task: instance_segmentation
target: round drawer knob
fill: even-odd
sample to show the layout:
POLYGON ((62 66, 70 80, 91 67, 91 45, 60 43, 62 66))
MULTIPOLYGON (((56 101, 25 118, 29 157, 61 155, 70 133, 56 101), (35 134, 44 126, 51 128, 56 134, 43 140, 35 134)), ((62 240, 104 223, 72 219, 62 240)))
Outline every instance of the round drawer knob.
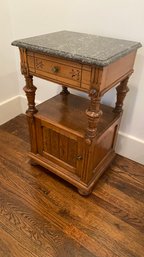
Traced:
POLYGON ((51 70, 52 70, 53 73, 57 73, 59 71, 59 67, 55 66, 53 66, 51 70))

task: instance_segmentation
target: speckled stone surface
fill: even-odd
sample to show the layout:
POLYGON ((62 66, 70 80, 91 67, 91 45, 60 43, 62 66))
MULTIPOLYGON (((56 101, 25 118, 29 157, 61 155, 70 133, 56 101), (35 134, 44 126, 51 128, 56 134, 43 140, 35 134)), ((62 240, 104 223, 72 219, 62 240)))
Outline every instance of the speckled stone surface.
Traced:
POLYGON ((105 66, 113 62, 123 56, 141 47, 141 43, 130 41, 118 39, 103 37, 89 34, 67 31, 60 31, 52 33, 24 39, 17 40, 12 43, 12 45, 28 49, 34 51, 48 54, 49 55, 57 57, 61 57, 70 60, 76 61, 82 63, 101 66, 105 66))

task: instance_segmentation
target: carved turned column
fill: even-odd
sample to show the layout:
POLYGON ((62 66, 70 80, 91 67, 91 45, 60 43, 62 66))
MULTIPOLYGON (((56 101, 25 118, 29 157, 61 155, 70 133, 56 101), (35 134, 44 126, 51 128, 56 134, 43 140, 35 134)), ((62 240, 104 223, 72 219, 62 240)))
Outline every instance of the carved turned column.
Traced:
POLYGON ((96 135, 97 129, 97 125, 99 121, 100 116, 102 115, 102 111, 100 109, 100 101, 101 99, 98 92, 97 93, 96 89, 91 89, 89 95, 91 99, 90 105, 88 109, 86 110, 86 114, 88 118, 88 127, 86 133, 86 142, 89 144, 91 144, 92 140, 96 135))
POLYGON ((116 88, 117 92, 117 98, 116 105, 114 111, 115 112, 119 113, 123 111, 122 106, 123 108, 123 102, 127 93, 129 90, 128 86, 127 85, 129 78, 128 76, 127 78, 122 81, 121 81, 120 85, 116 88))
POLYGON ((24 90, 26 94, 28 102, 28 108, 26 112, 29 128, 30 137, 31 143, 31 152, 36 153, 37 153, 36 133, 35 125, 34 121, 33 116, 37 111, 37 110, 35 106, 35 92, 37 88, 33 85, 33 77, 30 75, 25 75, 24 73, 24 75, 26 82, 26 87, 25 85, 24 90))
POLYGON ((35 92, 37 88, 33 85, 33 77, 30 75, 24 75, 26 82, 26 86, 23 88, 26 94, 28 102, 28 108, 26 112, 27 115, 31 117, 37 112, 37 110, 35 106, 35 92))

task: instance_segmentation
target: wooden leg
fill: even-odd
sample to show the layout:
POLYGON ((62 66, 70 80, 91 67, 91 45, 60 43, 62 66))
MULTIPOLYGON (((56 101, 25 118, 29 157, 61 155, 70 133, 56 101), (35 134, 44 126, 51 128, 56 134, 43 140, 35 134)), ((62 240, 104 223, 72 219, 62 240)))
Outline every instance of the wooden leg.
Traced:
POLYGON ((26 94, 28 102, 28 108, 26 112, 29 128, 30 137, 31 145, 31 150, 33 153, 37 153, 36 135, 35 123, 34 122, 33 116, 37 111, 36 107, 35 106, 35 92, 37 88, 33 85, 33 77, 29 75, 25 75, 26 85, 24 88, 24 90, 26 94))
POLYGON ((129 90, 128 86, 127 85, 129 77, 126 78, 126 79, 122 81, 118 87, 116 88, 117 92, 117 98, 116 105, 114 111, 114 112, 119 113, 123 111, 122 106, 123 108, 123 102, 127 93, 129 90))
POLYGON ((92 140, 96 135, 97 129, 97 125, 99 121, 100 116, 102 115, 102 111, 100 109, 100 101, 101 99, 99 95, 96 90, 97 89, 91 89, 89 96, 90 96, 91 100, 90 106, 89 107, 86 111, 86 114, 88 118, 88 127, 86 133, 86 142, 89 144, 91 144, 92 140))
POLYGON ((62 95, 66 95, 70 94, 70 93, 67 88, 68 87, 62 86, 62 90, 60 94, 62 95))
POLYGON ((32 116, 37 112, 37 110, 35 106, 35 92, 37 88, 33 85, 33 77, 29 75, 25 75, 26 84, 27 85, 23 88, 26 94, 28 102, 28 110, 26 112, 27 115, 31 117, 32 116))

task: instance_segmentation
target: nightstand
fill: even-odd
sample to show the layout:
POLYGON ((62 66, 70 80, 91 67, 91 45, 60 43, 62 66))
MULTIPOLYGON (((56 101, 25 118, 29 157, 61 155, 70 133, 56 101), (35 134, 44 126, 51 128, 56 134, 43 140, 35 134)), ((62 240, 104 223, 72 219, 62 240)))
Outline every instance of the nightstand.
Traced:
POLYGON ((24 88, 28 101, 28 109, 26 113, 29 125, 31 148, 29 155, 32 161, 42 166, 76 186, 80 194, 85 195, 90 194, 95 183, 104 171, 112 161, 115 155, 114 149, 122 113, 123 102, 128 90, 127 82, 132 73, 137 49, 142 46, 140 43, 124 40, 103 37, 81 33, 66 31, 62 31, 48 34, 15 41, 11 44, 19 47, 21 60, 21 72, 25 76, 26 84, 24 88), (36 88, 33 84, 33 76, 35 76, 62 85, 62 90, 60 94, 35 107, 35 94, 36 88), (101 98, 105 93, 116 85, 117 97, 115 108, 101 104, 101 98), (68 88, 76 89, 88 93, 90 100, 84 98, 70 93, 68 88))

